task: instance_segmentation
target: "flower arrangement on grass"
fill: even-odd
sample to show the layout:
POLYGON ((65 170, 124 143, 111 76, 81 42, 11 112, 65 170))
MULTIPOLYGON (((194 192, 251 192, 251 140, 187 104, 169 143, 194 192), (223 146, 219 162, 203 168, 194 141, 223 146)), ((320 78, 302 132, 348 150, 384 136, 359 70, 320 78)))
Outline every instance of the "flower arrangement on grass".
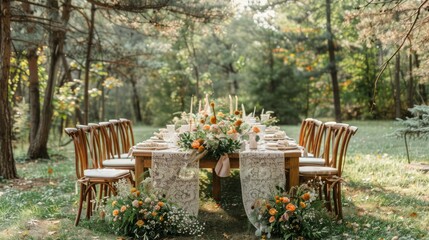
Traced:
POLYGON ((251 132, 259 132, 258 127, 252 127, 248 124, 243 122, 240 111, 235 111, 233 115, 227 115, 221 112, 215 112, 215 105, 212 101, 210 105, 211 109, 211 113, 210 115, 203 111, 196 116, 195 127, 192 131, 180 134, 178 144, 183 149, 193 149, 202 155, 206 155, 211 158, 219 159, 222 155, 235 152, 241 148, 243 136, 251 132))
POLYGON ((329 232, 329 227, 332 222, 332 218, 327 212, 323 205, 323 201, 316 198, 317 195, 314 182, 308 184, 304 184, 296 188, 291 190, 291 194, 285 194, 282 189, 278 189, 280 193, 268 199, 257 199, 252 207, 251 217, 255 223, 257 229, 254 235, 264 238, 270 238, 274 236, 280 236, 284 239, 323 239, 329 232))
POLYGON ((201 236, 204 230, 204 226, 200 224, 196 217, 190 215, 167 200, 163 197, 147 191, 142 192, 135 188, 130 188, 128 184, 124 181, 117 182, 118 195, 111 198, 106 206, 106 211, 111 223, 112 227, 116 234, 128 236, 134 239, 158 239, 170 235, 188 235, 201 236))

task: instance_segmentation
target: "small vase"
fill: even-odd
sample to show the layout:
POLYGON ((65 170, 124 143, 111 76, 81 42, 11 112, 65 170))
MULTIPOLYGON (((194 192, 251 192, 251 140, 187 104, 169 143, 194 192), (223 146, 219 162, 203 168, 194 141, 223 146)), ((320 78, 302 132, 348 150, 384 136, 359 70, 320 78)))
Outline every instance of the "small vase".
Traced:
POLYGON ((253 134, 249 134, 249 148, 253 150, 257 149, 257 147, 256 134, 252 133, 253 134))

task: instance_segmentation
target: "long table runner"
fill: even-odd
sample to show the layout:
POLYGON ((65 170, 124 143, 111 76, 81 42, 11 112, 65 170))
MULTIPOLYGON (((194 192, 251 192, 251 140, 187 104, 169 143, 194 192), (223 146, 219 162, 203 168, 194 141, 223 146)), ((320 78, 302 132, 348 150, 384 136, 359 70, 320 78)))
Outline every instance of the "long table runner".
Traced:
POLYGON ((196 216, 198 214, 199 204, 199 162, 195 160, 191 154, 187 153, 169 150, 170 151, 154 151, 152 154, 152 173, 153 187, 158 190, 160 194, 165 194, 167 198, 189 213, 196 216))
MULTIPOLYGON (((195 160, 195 155, 175 150, 163 150, 152 152, 152 176, 154 188, 171 200, 190 214, 197 215, 199 206, 199 162, 195 160)), ((284 153, 280 151, 248 151, 240 152, 239 157, 241 183, 243 204, 248 217, 250 216, 251 208, 257 198, 267 198, 276 192, 276 185, 284 188, 285 182, 285 170, 284 153)))
POLYGON ((240 174, 243 204, 246 214, 253 225, 256 225, 250 215, 252 206, 255 202, 255 200, 263 198, 268 198, 272 196, 276 193, 276 186, 284 188, 285 186, 285 170, 284 153, 279 151, 244 151, 239 154, 240 174))

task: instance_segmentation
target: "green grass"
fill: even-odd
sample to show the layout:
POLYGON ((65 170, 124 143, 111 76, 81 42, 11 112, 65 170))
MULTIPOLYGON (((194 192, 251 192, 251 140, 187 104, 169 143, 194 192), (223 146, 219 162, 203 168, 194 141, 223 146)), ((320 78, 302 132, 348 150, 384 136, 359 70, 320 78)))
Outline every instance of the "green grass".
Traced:
MULTIPOLYGON (((396 236, 400 239, 429 239, 429 173, 424 173, 408 165, 403 140, 388 136, 398 127, 393 122, 381 121, 357 121, 350 123, 359 127, 359 131, 350 143, 344 175, 346 181, 343 188, 344 220, 335 224, 331 232, 332 239, 391 239, 396 236)), ((18 163, 18 171, 22 179, 18 183, 6 182, 1 183, 0 194, 0 239, 115 239, 106 224, 96 217, 89 221, 83 220, 78 228, 73 226, 76 207, 74 164, 72 158, 62 158, 58 155, 53 155, 53 160, 41 160, 36 163, 18 163), (51 177, 46 171, 50 166, 54 171, 51 177)), ((231 178, 222 179, 222 201, 220 207, 210 198, 211 175, 210 171, 201 171, 201 205, 199 218, 206 223, 206 234, 203 239, 254 239, 252 226, 248 222, 241 201, 239 171, 234 171, 231 178)), ((412 162, 421 162, 429 164, 429 156, 427 152, 428 142, 424 140, 410 140, 410 155, 412 162)), ((140 126, 134 128, 137 143, 151 135, 155 128, 140 126)), ((74 153, 71 145, 61 148, 52 145, 52 154, 59 153, 70 157, 74 153)), ((298 138, 299 126, 283 126, 289 136, 298 138)), ((174 239, 192 239, 194 238, 179 237, 174 239)))

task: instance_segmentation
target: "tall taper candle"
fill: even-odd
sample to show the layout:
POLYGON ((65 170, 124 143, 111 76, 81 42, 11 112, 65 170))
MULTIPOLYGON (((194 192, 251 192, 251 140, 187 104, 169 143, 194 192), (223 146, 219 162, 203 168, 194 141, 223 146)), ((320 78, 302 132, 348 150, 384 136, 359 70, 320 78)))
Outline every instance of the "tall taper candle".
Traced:
POLYGON ((193 102, 194 96, 192 96, 191 99, 190 112, 191 115, 193 111, 193 102))
POLYGON ((236 94, 235 99, 235 110, 238 110, 238 97, 236 94))
POLYGON ((230 113, 232 116, 233 112, 233 106, 232 99, 231 95, 229 95, 229 99, 230 109, 230 113))

